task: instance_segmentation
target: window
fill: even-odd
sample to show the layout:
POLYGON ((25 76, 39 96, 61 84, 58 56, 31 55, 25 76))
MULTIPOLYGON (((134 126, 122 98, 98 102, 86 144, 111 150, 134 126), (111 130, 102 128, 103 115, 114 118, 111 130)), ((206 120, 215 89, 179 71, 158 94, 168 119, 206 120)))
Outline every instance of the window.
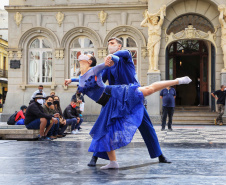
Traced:
POLYGON ((126 49, 130 51, 132 56, 132 58, 137 72, 137 63, 138 55, 137 57, 138 53, 138 50, 136 42, 130 37, 128 36, 121 36, 120 38, 123 42, 122 49, 126 49))
POLYGON ((45 83, 52 82, 52 51, 50 42, 45 38, 37 38, 31 42, 29 49, 29 73, 28 82, 31 83, 45 83))
POLYGON ((94 55, 94 45, 92 41, 89 38, 85 37, 79 37, 72 41, 71 45, 70 46, 70 77, 73 78, 78 77, 80 73, 79 63, 78 61, 78 57, 82 54, 86 54, 90 53, 90 54, 94 55))

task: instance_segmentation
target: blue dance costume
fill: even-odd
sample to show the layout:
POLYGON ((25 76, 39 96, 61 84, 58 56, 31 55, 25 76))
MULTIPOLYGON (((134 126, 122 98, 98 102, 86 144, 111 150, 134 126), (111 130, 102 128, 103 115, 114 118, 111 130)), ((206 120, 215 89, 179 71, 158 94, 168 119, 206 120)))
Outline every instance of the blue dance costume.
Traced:
MULTIPOLYGON (((92 68, 83 75, 78 78, 80 79, 72 79, 72 83, 73 82, 79 81, 79 85, 78 90, 92 99, 97 102, 102 97, 104 93, 110 97, 105 106, 102 107, 100 114, 91 131, 90 132, 91 138, 92 136, 92 141, 88 151, 98 153, 105 153, 119 148, 128 145, 131 141, 137 129, 140 125, 142 121, 144 112, 143 105, 143 94, 139 89, 138 91, 139 84, 121 85, 108 86, 103 83, 102 78, 102 71, 107 67, 104 63, 99 65, 92 68)), ((116 56, 112 56, 112 60, 117 64, 120 59, 116 56)))
MULTIPOLYGON (((119 62, 115 63, 114 66, 105 69, 102 75, 102 77, 104 81, 108 80, 110 85, 128 84, 133 83, 139 83, 136 76, 135 67, 130 52, 127 50, 122 50, 115 52, 114 55, 119 57, 119 62)), ((149 116, 144 106, 143 107, 143 111, 141 112, 144 112, 141 125, 138 128, 145 142, 149 152, 150 157, 153 158, 159 157, 162 153, 158 140, 156 133, 149 116)), ((94 156, 106 159, 109 159, 106 152, 98 152, 93 154, 94 156)))

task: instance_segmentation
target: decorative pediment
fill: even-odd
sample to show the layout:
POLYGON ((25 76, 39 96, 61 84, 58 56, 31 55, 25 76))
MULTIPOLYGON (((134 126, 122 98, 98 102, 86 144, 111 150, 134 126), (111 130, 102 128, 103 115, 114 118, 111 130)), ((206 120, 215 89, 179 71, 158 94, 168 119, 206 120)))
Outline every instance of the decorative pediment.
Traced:
POLYGON ((213 33, 210 32, 212 31, 205 32, 197 29, 192 26, 194 25, 188 25, 188 27, 181 31, 175 34, 172 32, 168 35, 165 30, 166 38, 166 48, 169 44, 170 43, 179 40, 190 40, 188 39, 197 40, 201 40, 199 39, 210 41, 217 49, 215 41, 216 39, 216 34, 218 27, 215 27, 215 32, 213 33))

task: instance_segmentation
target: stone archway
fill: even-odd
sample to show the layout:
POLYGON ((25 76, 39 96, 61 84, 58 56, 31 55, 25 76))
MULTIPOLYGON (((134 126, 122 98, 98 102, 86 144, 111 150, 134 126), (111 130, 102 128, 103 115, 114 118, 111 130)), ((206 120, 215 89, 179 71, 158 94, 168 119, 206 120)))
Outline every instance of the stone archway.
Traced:
POLYGON ((60 45, 60 43, 56 35, 50 30, 46 28, 40 27, 35 27, 31 29, 30 29, 23 34, 20 39, 18 43, 18 48, 26 48, 28 43, 34 38, 39 36, 43 36, 50 40, 53 45, 54 48, 58 48, 60 45))
POLYGON ((121 26, 117 27, 111 30, 106 36, 104 40, 103 45, 105 47, 107 47, 108 39, 112 37, 118 37, 122 35, 126 35, 125 34, 130 36, 135 39, 138 43, 138 47, 146 47, 146 42, 145 38, 141 32, 136 28, 131 26, 121 26))
POLYGON ((68 31, 64 36, 61 41, 60 47, 66 49, 70 43, 73 39, 79 36, 85 36, 91 39, 94 43, 97 48, 101 46, 102 44, 101 38, 100 37, 96 32, 89 28, 85 27, 77 27, 75 28, 74 28, 68 31))

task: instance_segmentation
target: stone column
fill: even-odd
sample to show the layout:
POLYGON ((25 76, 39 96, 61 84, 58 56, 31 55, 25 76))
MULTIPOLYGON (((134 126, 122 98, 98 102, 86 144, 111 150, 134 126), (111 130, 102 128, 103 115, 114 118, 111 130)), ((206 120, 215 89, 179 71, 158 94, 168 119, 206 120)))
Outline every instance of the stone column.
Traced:
MULTIPOLYGON (((226 72, 222 72, 221 75, 221 83, 222 85, 226 85, 226 72)), ((225 109, 223 117, 223 122, 226 123, 226 106, 225 109)), ((225 100, 225 106, 226 104, 226 98, 225 100)))
MULTIPOLYGON (((160 109, 160 96, 159 98, 160 92, 157 92, 151 95, 146 97, 147 101, 147 111, 151 119, 152 123, 159 123, 161 122, 160 109)), ((160 72, 149 72, 151 73, 147 73, 147 80, 148 84, 151 84, 157 81, 160 81, 161 79, 161 77, 160 72)))

